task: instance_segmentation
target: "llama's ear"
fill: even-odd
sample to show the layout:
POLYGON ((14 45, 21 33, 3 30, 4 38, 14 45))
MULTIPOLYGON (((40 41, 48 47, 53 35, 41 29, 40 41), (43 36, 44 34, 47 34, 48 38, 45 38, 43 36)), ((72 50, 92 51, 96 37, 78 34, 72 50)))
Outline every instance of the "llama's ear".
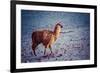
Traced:
POLYGON ((55 23, 58 24, 58 22, 55 23))

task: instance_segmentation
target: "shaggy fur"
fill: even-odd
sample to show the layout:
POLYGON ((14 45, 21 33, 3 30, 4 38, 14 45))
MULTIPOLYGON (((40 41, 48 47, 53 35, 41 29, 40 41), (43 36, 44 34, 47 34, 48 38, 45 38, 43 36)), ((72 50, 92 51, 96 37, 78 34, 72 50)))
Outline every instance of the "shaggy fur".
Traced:
POLYGON ((52 54, 52 51, 51 44, 53 44, 59 36, 61 31, 62 25, 59 23, 57 23, 55 27, 54 31, 47 30, 37 31, 33 32, 32 35, 32 49, 34 53, 35 57, 36 55, 35 50, 37 46, 41 43, 44 45, 45 49, 44 54, 46 53, 46 48, 49 48, 52 54))

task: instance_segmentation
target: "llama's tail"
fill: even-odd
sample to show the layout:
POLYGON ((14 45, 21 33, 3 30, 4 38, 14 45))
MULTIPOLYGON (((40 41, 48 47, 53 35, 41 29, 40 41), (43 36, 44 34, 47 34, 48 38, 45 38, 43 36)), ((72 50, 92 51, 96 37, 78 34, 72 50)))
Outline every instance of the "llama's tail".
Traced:
POLYGON ((35 56, 36 56, 35 49, 37 45, 36 43, 35 45, 35 32, 33 32, 32 35, 32 49, 35 56))
POLYGON ((33 32, 31 37, 33 42, 34 39, 35 33, 36 32, 33 32))

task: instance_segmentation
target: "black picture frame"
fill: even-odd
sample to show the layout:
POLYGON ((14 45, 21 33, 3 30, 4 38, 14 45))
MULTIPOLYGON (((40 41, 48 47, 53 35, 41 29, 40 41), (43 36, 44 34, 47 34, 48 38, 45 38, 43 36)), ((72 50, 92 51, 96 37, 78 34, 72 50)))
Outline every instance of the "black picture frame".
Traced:
POLYGON ((11 1, 11 34, 10 38, 11 44, 10 43, 11 49, 11 56, 10 54, 11 58, 10 64, 11 64, 10 68, 11 70, 9 71, 14 72, 22 72, 37 71, 41 71, 50 70, 54 70, 69 69, 73 69, 86 68, 97 67, 97 6, 91 5, 83 5, 79 4, 81 5, 77 4, 68 4, 54 3, 40 2, 26 1, 11 1), (94 33, 93 31, 94 35, 94 63, 93 64, 81 65, 66 66, 48 67, 33 68, 24 68, 20 69, 22 68, 18 69, 16 67, 16 5, 30 5, 45 6, 59 7, 63 7, 78 8, 93 9, 94 11, 94 33))

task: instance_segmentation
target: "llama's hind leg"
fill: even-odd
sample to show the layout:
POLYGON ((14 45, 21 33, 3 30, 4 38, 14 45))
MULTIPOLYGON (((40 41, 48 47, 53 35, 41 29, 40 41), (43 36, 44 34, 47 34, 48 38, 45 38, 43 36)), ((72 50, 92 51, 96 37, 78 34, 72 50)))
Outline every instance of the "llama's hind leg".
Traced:
POLYGON ((32 49, 35 56, 37 56, 35 50, 37 45, 36 44, 32 44, 32 49))
POLYGON ((45 46, 44 52, 44 56, 46 53, 47 45, 43 45, 45 46))

